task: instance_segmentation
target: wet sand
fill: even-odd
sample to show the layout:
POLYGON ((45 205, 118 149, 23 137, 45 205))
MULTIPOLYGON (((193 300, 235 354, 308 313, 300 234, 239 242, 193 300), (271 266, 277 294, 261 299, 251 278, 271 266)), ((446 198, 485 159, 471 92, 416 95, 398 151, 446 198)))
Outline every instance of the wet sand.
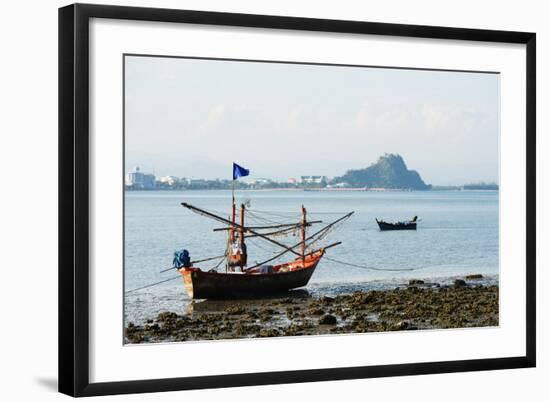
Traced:
POLYGON ((408 284, 391 290, 356 292, 346 295, 313 297, 305 290, 295 290, 278 297, 261 299, 217 301, 212 300, 192 302, 185 314, 164 311, 140 326, 129 322, 125 329, 125 342, 130 344, 248 338, 393 331, 498 326, 499 285, 480 285, 476 282, 482 275, 472 275, 455 281, 453 285, 441 285, 437 283, 425 283, 421 280, 411 280, 408 284))

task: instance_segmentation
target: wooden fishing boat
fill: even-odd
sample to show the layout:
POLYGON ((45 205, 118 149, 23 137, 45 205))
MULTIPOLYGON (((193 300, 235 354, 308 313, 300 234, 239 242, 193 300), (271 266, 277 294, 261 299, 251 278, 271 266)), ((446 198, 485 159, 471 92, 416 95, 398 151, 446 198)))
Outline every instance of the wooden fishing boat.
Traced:
POLYGON ((375 219, 381 231, 402 230, 417 230, 417 215, 412 220, 408 221, 391 223, 392 222, 386 222, 382 220, 375 219))
MULTIPOLYGON (((322 258, 327 250, 342 243, 336 242, 322 247, 312 248, 318 241, 324 238, 334 226, 353 215, 353 211, 328 224, 309 236, 306 228, 323 221, 308 221, 305 206, 301 207, 301 220, 296 223, 269 224, 258 226, 245 225, 246 206, 241 204, 238 224, 234 195, 231 219, 227 219, 213 212, 202 209, 184 202, 182 206, 196 213, 222 223, 226 226, 213 231, 224 231, 228 233, 226 251, 219 265, 225 260, 225 270, 220 272, 216 268, 205 271, 192 262, 176 267, 183 278, 184 286, 189 297, 193 299, 225 299, 264 296, 306 286, 322 258), (280 249, 276 254, 263 262, 247 266, 248 257, 246 246, 246 239, 262 240, 280 249), (285 235, 295 235, 297 230, 300 234, 300 242, 288 246, 277 239, 285 235), (294 259, 273 265, 269 264, 288 254, 294 254, 294 259)), ((207 258, 200 261, 210 260, 216 258, 207 258)))
POLYGON ((306 256, 304 261, 300 258, 290 262, 272 266, 269 272, 262 272, 260 268, 255 271, 246 271, 242 273, 223 273, 202 271, 198 268, 183 268, 179 270, 183 277, 185 288, 190 298, 199 299, 225 299, 249 297, 258 297, 280 293, 296 288, 306 286, 325 252, 323 248, 312 254, 306 256))

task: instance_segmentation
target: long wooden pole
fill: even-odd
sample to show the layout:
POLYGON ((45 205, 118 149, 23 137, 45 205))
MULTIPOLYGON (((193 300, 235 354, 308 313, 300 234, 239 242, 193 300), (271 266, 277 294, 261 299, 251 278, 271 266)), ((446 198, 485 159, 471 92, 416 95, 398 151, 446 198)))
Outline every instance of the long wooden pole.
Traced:
MULTIPOLYGON (((291 228, 296 228, 300 227, 302 223, 293 223, 289 224, 282 224, 267 226, 253 226, 245 227, 245 230, 252 229, 265 229, 282 228, 286 227, 291 228)), ((214 228, 213 230, 214 232, 221 231, 227 231, 232 229, 229 227, 221 227, 219 228, 214 228)), ((314 221, 308 221, 306 226, 310 226, 314 224, 323 223, 323 221, 321 220, 318 220, 314 221)))
POLYGON ((185 202, 182 202, 181 205, 189 209, 198 213, 209 217, 229 225, 237 229, 243 229, 274 244, 279 246, 292 253, 298 256, 301 256, 299 252, 297 252, 285 245, 279 242, 272 239, 265 235, 240 225, 222 217, 201 209, 189 204, 185 202))
MULTIPOLYGON (((235 197, 234 193, 235 181, 234 173, 233 171, 232 182, 232 221, 233 225, 235 223, 236 213, 235 197)), ((230 239, 231 245, 234 241, 234 231, 235 230, 231 229, 230 234, 230 239)))
MULTIPOLYGON (((265 232, 264 235, 268 236, 281 235, 288 234, 293 232, 297 229, 296 228, 301 226, 301 224, 296 226, 275 231, 265 232)), ((247 235, 246 234, 245 238, 252 238, 256 236, 252 234, 251 234, 247 235)))
POLYGON ((333 243, 329 245, 325 246, 321 248, 310 252, 305 255, 307 256, 311 255, 317 252, 321 249, 326 250, 328 249, 342 244, 342 241, 338 241, 338 242, 333 243))
MULTIPOLYGON (((193 264, 208 261, 218 259, 220 259, 227 256, 225 255, 219 255, 221 256, 212 257, 198 260, 194 260, 189 263, 193 264)), ((170 267, 170 268, 162 270, 159 272, 161 273, 173 270, 175 269, 174 267, 170 267)))
POLYGON ((234 228, 234 227, 236 219, 236 206, 233 198, 232 209, 232 218, 231 220, 233 224, 231 229, 230 232, 230 241, 232 245, 235 239, 234 228))
POLYGON ((240 231, 240 238, 241 260, 241 264, 240 262, 241 271, 243 271, 243 267, 245 266, 244 261, 247 255, 245 253, 245 237, 244 233, 245 233, 244 229, 245 221, 245 205, 241 203, 241 208, 240 223, 241 227, 239 233, 240 231))
POLYGON ((234 188, 235 184, 235 179, 233 176, 232 183, 232 203, 235 204, 234 188))
POLYGON ((305 261, 305 251, 306 245, 305 241, 306 237, 306 223, 307 225, 306 216, 306 210, 303 204, 301 208, 302 214, 301 239, 302 241, 301 247, 302 263, 306 262, 305 261))
POLYGON ((240 232, 240 237, 241 249, 242 249, 244 242, 244 235, 245 215, 245 208, 244 204, 241 204, 240 227, 241 225, 240 232))

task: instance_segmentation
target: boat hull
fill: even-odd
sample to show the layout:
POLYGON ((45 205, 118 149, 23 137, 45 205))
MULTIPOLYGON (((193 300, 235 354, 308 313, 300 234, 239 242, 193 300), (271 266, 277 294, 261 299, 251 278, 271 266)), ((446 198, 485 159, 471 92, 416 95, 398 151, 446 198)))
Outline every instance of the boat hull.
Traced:
POLYGON ((257 297, 285 292, 292 289, 306 286, 325 251, 319 251, 318 255, 311 255, 304 264, 299 260, 273 267, 274 273, 227 273, 205 272, 195 268, 186 268, 180 269, 187 293, 191 299, 227 299, 257 297), (286 267, 293 270, 284 271, 286 267))
POLYGON ((417 223, 415 222, 404 223, 400 224, 381 222, 382 221, 377 221, 379 227, 381 231, 405 230, 416 230, 417 228, 417 223))

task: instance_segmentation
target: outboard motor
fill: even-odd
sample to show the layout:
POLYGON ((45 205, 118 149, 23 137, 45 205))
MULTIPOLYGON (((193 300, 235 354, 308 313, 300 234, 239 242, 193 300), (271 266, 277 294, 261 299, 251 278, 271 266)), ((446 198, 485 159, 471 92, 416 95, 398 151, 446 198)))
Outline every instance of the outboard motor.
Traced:
POLYGON ((174 256, 173 262, 173 266, 174 268, 179 269, 183 267, 187 268, 192 266, 189 252, 185 249, 179 251, 175 251, 174 256))

